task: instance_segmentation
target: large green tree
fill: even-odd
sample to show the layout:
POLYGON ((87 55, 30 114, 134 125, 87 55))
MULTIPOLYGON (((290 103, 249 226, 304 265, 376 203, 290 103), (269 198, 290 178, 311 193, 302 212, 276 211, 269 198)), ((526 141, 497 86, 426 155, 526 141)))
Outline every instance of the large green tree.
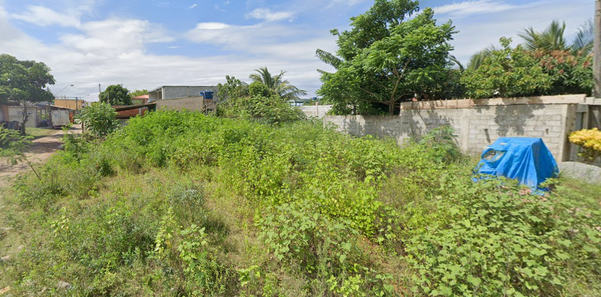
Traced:
POLYGON ((332 73, 321 71, 323 86, 317 91, 326 101, 332 103, 334 112, 341 114, 363 114, 378 113, 378 106, 386 106, 388 114, 393 114, 399 101, 407 100, 416 94, 426 97, 430 97, 441 89, 441 85, 448 79, 451 64, 449 52, 452 48, 449 42, 455 32, 450 22, 438 26, 433 16, 433 11, 428 8, 418 15, 413 16, 418 10, 418 2, 406 0, 376 0, 373 6, 365 13, 351 18, 351 30, 342 32, 335 30, 330 31, 337 37, 338 51, 334 54, 317 49, 317 57, 337 70, 332 73))
POLYGON ((0 54, 0 102, 7 101, 11 101, 18 102, 21 107, 23 116, 22 118, 21 133, 25 136, 25 126, 29 119, 28 110, 28 104, 36 102, 47 102, 52 101, 54 97, 52 93, 47 90, 47 86, 55 83, 54 77, 50 73, 50 68, 41 62, 31 61, 27 60, 21 61, 13 56, 6 54, 0 54))
POLYGON ((248 78, 251 78, 253 82, 259 82, 265 85, 270 89, 274 91, 278 96, 284 99, 289 100, 300 99, 299 96, 307 94, 306 91, 299 89, 288 81, 283 79, 284 71, 280 71, 280 73, 276 75, 272 75, 266 67, 261 67, 263 68, 255 69, 256 73, 251 74, 248 78))
POLYGON ((105 90, 99 94, 99 98, 100 102, 105 103, 112 105, 132 105, 132 97, 129 92, 129 90, 121 85, 112 85, 108 86, 105 90))

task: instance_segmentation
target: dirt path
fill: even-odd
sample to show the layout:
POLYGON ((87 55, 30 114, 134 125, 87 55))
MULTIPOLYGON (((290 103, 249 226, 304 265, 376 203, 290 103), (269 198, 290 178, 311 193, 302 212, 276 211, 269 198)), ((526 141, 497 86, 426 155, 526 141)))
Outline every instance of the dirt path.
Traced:
MULTIPOLYGON (((37 164, 46 162, 55 151, 57 151, 62 143, 62 138, 65 132, 62 130, 56 130, 54 134, 33 140, 33 145, 29 147, 25 154, 27 158, 37 164)), ((11 167, 8 163, 6 159, 0 158, 0 188, 10 185, 12 178, 18 174, 24 172, 31 170, 28 165, 21 163, 11 167)), ((78 133, 82 130, 73 127, 70 131, 72 133, 78 133)))

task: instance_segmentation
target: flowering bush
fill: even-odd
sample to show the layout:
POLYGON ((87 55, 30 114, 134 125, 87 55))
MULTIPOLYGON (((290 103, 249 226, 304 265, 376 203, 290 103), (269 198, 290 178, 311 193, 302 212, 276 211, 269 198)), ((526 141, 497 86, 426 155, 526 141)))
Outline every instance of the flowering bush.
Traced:
POLYGON ((581 147, 582 151, 579 155, 585 159, 585 161, 592 163, 594 161, 601 155, 601 131, 599 131, 597 127, 592 129, 585 129, 578 131, 572 132, 569 136, 569 141, 581 147))

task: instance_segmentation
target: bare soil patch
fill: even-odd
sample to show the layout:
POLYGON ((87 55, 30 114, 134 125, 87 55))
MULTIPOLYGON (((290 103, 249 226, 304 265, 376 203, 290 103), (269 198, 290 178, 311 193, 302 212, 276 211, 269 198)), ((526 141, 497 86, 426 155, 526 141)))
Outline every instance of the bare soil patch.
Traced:
MULTIPOLYGON (((62 143, 62 139, 65 132, 62 130, 55 130, 55 132, 51 135, 43 137, 33 140, 32 146, 28 148, 25 155, 32 161, 37 164, 42 164, 48 160, 53 153, 57 151, 62 143)), ((8 186, 13 178, 20 173, 26 172, 32 170, 25 164, 21 163, 14 166, 9 165, 6 159, 0 157, 0 188, 8 186)), ((74 126, 69 132, 72 133, 80 133, 81 129, 74 126)))

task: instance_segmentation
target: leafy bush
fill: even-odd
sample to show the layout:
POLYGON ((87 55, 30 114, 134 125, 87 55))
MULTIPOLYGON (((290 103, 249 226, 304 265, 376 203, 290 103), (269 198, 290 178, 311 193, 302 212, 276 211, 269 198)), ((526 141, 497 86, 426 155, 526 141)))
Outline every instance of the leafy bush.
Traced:
POLYGON ((364 290, 368 290, 381 293, 392 293, 392 289, 382 283, 383 277, 376 278, 374 271, 365 266, 365 257, 357 245, 358 239, 358 233, 343 222, 337 222, 330 219, 325 215, 315 212, 313 206, 307 201, 296 205, 286 204, 268 209, 265 215, 259 217, 256 221, 261 230, 261 237, 277 260, 292 266, 298 266, 302 273, 314 281, 313 288, 326 287, 328 292, 313 291, 313 294, 341 293, 343 295, 361 295, 364 290))
POLYGON ((232 94, 228 99, 219 105, 220 110, 218 114, 228 117, 235 117, 250 118, 273 124, 292 122, 306 118, 303 112, 299 108, 289 104, 285 98, 278 95, 275 90, 271 89, 261 82, 254 82, 249 86, 241 85, 241 82, 236 80, 228 83, 235 85, 229 87, 226 95, 232 94), (244 87, 245 92, 239 91, 244 87), (247 91, 249 95, 244 95, 247 91))
POLYGON ((510 47, 511 39, 504 37, 500 39, 501 49, 492 51, 484 59, 479 67, 475 70, 469 69, 465 71, 461 79, 466 88, 466 94, 472 98, 488 98, 496 96, 501 97, 513 97, 533 95, 541 95, 551 87, 551 77, 543 71, 542 67, 535 58, 526 51, 519 44, 515 49, 510 47))
POLYGON ((446 198, 432 201, 439 211, 431 214, 419 212, 419 216, 425 216, 423 225, 418 225, 407 232, 406 250, 410 262, 416 271, 414 278, 416 291, 425 294, 449 296, 456 295, 494 295, 499 294, 517 296, 560 296, 571 273, 564 269, 571 263, 586 261, 598 262, 601 255, 596 245, 601 241, 601 233, 594 232, 596 224, 593 218, 599 214, 591 210, 578 214, 571 203, 557 199, 520 195, 519 189, 504 182, 488 180, 469 185, 450 179, 444 179, 445 185, 453 190, 446 191, 446 198), (587 251, 581 253, 574 250, 587 251))
POLYGON ((579 154, 586 162, 591 163, 595 161, 601 154, 601 131, 599 131, 597 127, 592 129, 585 129, 578 131, 572 132, 569 136, 569 141, 581 147, 582 151, 579 154))
POLYGON ((115 130, 118 126, 118 122, 116 118, 116 111, 107 103, 101 103, 97 104, 88 106, 81 110, 81 112, 76 118, 80 120, 84 125, 87 130, 94 135, 102 137, 107 135, 115 130))
POLYGON ((451 163, 459 161, 462 157, 462 154, 456 143, 456 138, 453 127, 447 125, 438 127, 431 130, 421 139, 420 144, 430 149, 436 153, 431 157, 434 157, 434 161, 441 163, 451 163))

